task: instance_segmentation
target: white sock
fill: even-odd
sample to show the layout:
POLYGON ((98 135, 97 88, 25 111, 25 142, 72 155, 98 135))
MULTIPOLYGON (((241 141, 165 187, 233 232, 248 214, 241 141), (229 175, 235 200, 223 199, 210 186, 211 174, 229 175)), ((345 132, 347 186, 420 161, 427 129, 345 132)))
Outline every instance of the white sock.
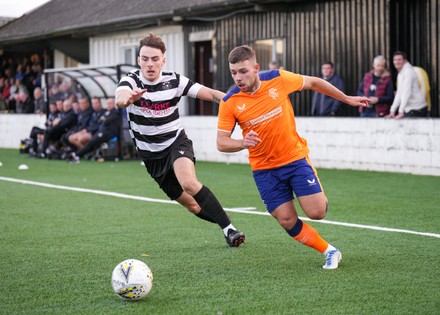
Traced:
POLYGON ((230 224, 226 227, 223 229, 224 235, 227 236, 227 234, 230 228, 231 229, 236 230, 236 229, 232 224, 232 223, 230 224))
POLYGON ((337 249, 333 246, 329 244, 327 248, 324 252, 323 254, 325 255, 329 252, 333 250, 335 250, 337 249))

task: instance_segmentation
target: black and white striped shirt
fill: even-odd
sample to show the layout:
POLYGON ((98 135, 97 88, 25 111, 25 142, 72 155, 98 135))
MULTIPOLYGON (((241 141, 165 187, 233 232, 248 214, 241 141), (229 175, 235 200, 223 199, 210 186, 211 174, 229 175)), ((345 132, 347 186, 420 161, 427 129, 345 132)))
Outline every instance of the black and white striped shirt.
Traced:
POLYGON ((128 76, 122 77, 116 90, 132 90, 147 89, 140 99, 126 108, 130 134, 141 157, 144 158, 158 158, 162 157, 164 152, 177 138, 183 129, 180 119, 178 109, 178 104, 181 97, 187 95, 194 98, 203 86, 190 80, 186 77, 173 72, 162 71, 161 75, 156 82, 151 82, 145 79, 139 69, 128 72, 128 76))

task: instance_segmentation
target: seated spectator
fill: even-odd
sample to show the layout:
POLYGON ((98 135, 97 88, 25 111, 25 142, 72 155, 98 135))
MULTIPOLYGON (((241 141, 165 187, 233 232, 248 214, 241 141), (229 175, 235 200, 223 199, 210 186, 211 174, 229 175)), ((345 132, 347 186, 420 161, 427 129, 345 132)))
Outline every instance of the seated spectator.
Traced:
POLYGON ((366 107, 359 107, 360 117, 383 117, 389 114, 391 104, 394 97, 394 93, 391 73, 386 68, 386 59, 380 55, 374 58, 373 63, 373 69, 365 74, 359 86, 357 93, 358 96, 364 96, 368 97, 373 101, 366 107))
POLYGON ((25 91, 21 91, 16 98, 16 113, 23 113, 25 114, 34 112, 34 104, 33 102, 25 91))
MULTIPOLYGON (((312 109, 311 114, 314 116, 337 116, 341 106, 342 102, 323 94, 317 92, 313 92, 312 105, 312 109)), ((343 92, 345 92, 344 84, 342 78, 335 73, 335 69, 333 63, 329 61, 322 63, 321 70, 322 78, 343 92)))
MULTIPOLYGON (((77 121, 76 125, 71 128, 65 133, 61 139, 64 145, 66 145, 66 149, 65 153, 69 153, 71 151, 77 148, 71 144, 69 140, 71 136, 75 137, 80 134, 86 131, 87 126, 88 126, 93 113, 92 109, 90 107, 88 99, 84 97, 84 98, 80 99, 79 104, 79 110, 77 114, 77 121)), ((73 102, 72 105, 73 108, 73 102)))
POLYGON ((51 128, 59 122, 59 118, 61 113, 57 108, 56 104, 52 103, 49 106, 49 113, 47 119, 45 123, 45 128, 33 127, 30 134, 30 139, 31 147, 28 154, 32 157, 36 157, 39 152, 39 145, 43 143, 44 139, 44 134, 47 129, 51 128))
POLYGON ((72 102, 68 99, 63 102, 63 111, 60 117, 59 122, 52 127, 47 129, 44 136, 44 140, 43 144, 42 151, 39 155, 40 158, 45 158, 52 155, 56 150, 56 145, 49 149, 49 145, 51 142, 55 144, 60 141, 62 137, 68 130, 76 125, 77 121, 77 117, 72 108, 72 102))
POLYGON ((26 88, 23 84, 21 80, 22 79, 15 79, 13 84, 10 89, 10 93, 9 100, 8 105, 9 103, 9 110, 12 112, 16 112, 16 104, 17 104, 20 92, 24 92, 28 95, 28 92, 26 88))
POLYGON ((93 135, 97 132, 99 128, 99 124, 101 116, 106 112, 102 107, 100 98, 94 97, 92 100, 92 104, 93 112, 87 128, 83 129, 79 132, 70 135, 68 139, 70 144, 75 147, 75 150, 79 150, 83 148, 87 142, 89 142, 93 135))
POLYGON ((427 103, 425 98, 420 89, 418 82, 416 73, 413 67, 409 62, 404 52, 396 51, 393 56, 393 63, 398 72, 397 81, 397 89, 394 100, 390 109, 390 113, 387 117, 398 119, 405 117, 427 117, 427 103), (396 115, 397 110, 398 114, 396 115))
POLYGON ((10 93, 10 87, 11 87, 10 83, 10 79, 6 77, 1 77, 0 80, 0 111, 7 111, 9 107, 8 105, 10 93))
POLYGON ((86 154, 92 152, 98 148, 102 144, 108 141, 114 137, 119 136, 120 128, 120 117, 119 110, 115 106, 115 102, 113 98, 109 98, 107 101, 107 109, 105 113, 101 116, 100 121, 99 129, 92 138, 83 148, 72 154, 70 162, 75 163, 79 163, 81 158, 86 154))
POLYGON ((34 90, 33 95, 34 93, 34 113, 39 114, 45 114, 46 112, 46 103, 45 103, 42 91, 40 87, 36 87, 34 90))

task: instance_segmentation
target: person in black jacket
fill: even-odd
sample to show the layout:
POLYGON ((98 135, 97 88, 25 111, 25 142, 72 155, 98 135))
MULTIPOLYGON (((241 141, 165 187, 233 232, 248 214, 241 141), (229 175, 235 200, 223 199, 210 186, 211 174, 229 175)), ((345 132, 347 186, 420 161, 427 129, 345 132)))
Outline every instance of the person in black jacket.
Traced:
POLYGON ((29 150, 29 155, 32 157, 36 157, 38 153, 38 149, 39 143, 44 142, 43 138, 45 133, 48 128, 52 128, 57 122, 61 116, 61 112, 59 112, 55 103, 49 103, 49 113, 47 119, 45 123, 45 129, 35 126, 32 129, 29 138, 32 146, 29 150))
POLYGON ((75 163, 79 163, 81 158, 86 154, 91 152, 100 146, 101 144, 106 142, 116 136, 119 136, 120 128, 120 123, 121 121, 119 111, 115 106, 115 102, 113 98, 109 98, 107 101, 107 109, 105 113, 101 116, 99 128, 92 138, 83 148, 72 154, 70 162, 75 163))
POLYGON ((91 139, 94 134, 98 131, 100 123, 100 119, 102 115, 107 111, 102 108, 101 100, 97 97, 92 97, 92 104, 93 112, 86 128, 84 128, 68 137, 68 140, 71 146, 71 147, 75 147, 75 151, 82 149, 91 139))
POLYGON ((40 158, 45 158, 53 152, 49 148, 50 142, 55 142, 59 141, 62 137, 68 130, 76 125, 77 121, 77 114, 73 111, 72 102, 69 98, 63 102, 63 112, 61 113, 61 117, 59 123, 58 123, 52 127, 47 129, 45 135, 43 144, 42 151, 39 155, 40 158))

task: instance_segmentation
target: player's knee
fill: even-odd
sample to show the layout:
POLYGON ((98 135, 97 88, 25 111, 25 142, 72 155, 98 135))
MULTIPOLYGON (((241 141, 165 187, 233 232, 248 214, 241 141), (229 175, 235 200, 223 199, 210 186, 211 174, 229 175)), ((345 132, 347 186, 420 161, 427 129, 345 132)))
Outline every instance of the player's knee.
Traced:
POLYGON ((295 223, 296 222, 296 218, 292 217, 283 217, 281 218, 277 218, 278 223, 285 229, 291 229, 292 227, 295 223))
POLYGON ((324 207, 319 207, 307 212, 307 214, 310 219, 317 220, 321 220, 325 218, 327 213, 327 206, 322 206, 324 207))
POLYGON ((183 190, 187 193, 191 195, 195 195, 200 189, 200 185, 201 186, 196 180, 190 179, 185 179, 180 182, 181 185, 183 190))

